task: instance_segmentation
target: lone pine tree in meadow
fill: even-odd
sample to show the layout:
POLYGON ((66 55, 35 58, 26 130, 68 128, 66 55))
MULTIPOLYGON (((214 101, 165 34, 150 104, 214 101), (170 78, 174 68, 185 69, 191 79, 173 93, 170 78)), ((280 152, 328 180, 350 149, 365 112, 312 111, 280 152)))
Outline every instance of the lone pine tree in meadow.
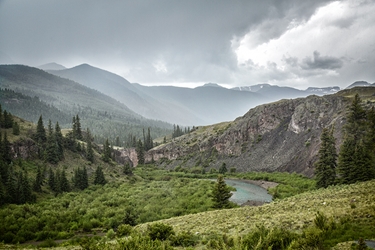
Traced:
POLYGON ((232 194, 229 188, 226 184, 222 175, 219 175, 212 191, 212 200, 214 204, 213 203, 213 208, 221 209, 224 208, 228 208, 232 207, 231 203, 229 199, 232 195, 232 194))
POLYGON ((319 188, 323 187, 324 188, 335 184, 336 174, 337 159, 337 155, 335 145, 335 139, 333 135, 333 128, 329 130, 328 128, 324 128, 321 135, 321 143, 318 155, 320 159, 315 163, 316 167, 315 172, 317 183, 316 181, 316 186, 319 188))

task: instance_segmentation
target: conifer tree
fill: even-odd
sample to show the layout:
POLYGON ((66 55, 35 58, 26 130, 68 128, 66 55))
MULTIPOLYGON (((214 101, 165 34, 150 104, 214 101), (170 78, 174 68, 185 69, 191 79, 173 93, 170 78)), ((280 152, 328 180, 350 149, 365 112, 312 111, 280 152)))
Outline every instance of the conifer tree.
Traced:
POLYGON ((145 163, 144 154, 144 148, 141 140, 139 139, 136 150, 138 160, 138 164, 143 164, 145 163))
POLYGON ((354 183, 358 181, 366 181, 375 178, 375 165, 373 152, 371 147, 368 146, 369 144, 367 136, 369 132, 365 108, 362 107, 362 102, 358 94, 356 94, 349 109, 348 119, 345 128, 345 135, 344 140, 341 146, 338 161, 338 165, 337 167, 342 183, 347 184, 354 183))
POLYGON ((14 122, 13 125, 12 129, 13 127, 13 135, 19 135, 20 133, 20 128, 18 123, 16 122, 14 122))
POLYGON ((58 122, 56 122, 55 129, 55 136, 56 150, 58 159, 61 160, 64 158, 64 139, 62 134, 61 129, 58 122))
POLYGON ((36 192, 40 192, 42 191, 41 187, 43 183, 43 179, 41 169, 39 165, 37 171, 37 172, 34 183, 33 184, 33 190, 36 192))
POLYGON ((13 118, 10 112, 9 114, 5 109, 2 117, 3 127, 4 128, 9 129, 7 128, 12 128, 13 124, 13 118))
POLYGON ((48 126, 48 130, 46 148, 46 153, 47 161, 54 164, 58 163, 59 159, 58 154, 58 150, 56 141, 55 134, 53 130, 51 120, 49 120, 48 126))
POLYGON ((226 163, 222 163, 221 167, 219 168, 219 172, 220 174, 224 174, 228 171, 226 167, 226 163))
POLYGON ((70 191, 70 187, 68 179, 67 179, 65 170, 64 170, 60 172, 59 173, 58 181, 59 187, 59 191, 62 192, 68 192, 70 191))
POLYGON ((86 135, 87 149, 86 156, 87 160, 91 162, 92 164, 94 161, 94 153, 92 145, 92 140, 90 132, 88 128, 87 129, 86 135))
POLYGON ((82 132, 81 128, 80 119, 77 113, 75 120, 76 125, 75 126, 75 131, 76 139, 80 140, 84 139, 82 137, 82 132))
POLYGON ((337 155, 335 145, 335 140, 333 136, 333 128, 329 132, 328 128, 324 128, 321 135, 321 143, 318 155, 319 155, 319 160, 314 164, 316 165, 315 172, 317 182, 316 185, 319 189, 320 187, 326 188, 331 185, 335 184, 337 160, 337 155))
POLYGON ((101 167, 99 166, 98 166, 95 172, 94 183, 96 185, 105 185, 107 182, 105 178, 104 174, 101 167))
POLYGON ((232 195, 232 194, 229 189, 224 180, 224 177, 221 175, 219 175, 212 191, 212 200, 214 204, 213 203, 213 208, 220 209, 226 208, 230 208, 232 205, 229 199, 232 195))
POLYGON ((103 152, 102 157, 103 161, 108 162, 110 161, 111 157, 111 149, 109 143, 108 138, 107 138, 103 146, 103 152))
POLYGON ((3 116, 2 107, 0 103, 0 128, 4 127, 3 126, 3 116))
POLYGON ((37 128, 36 139, 39 144, 41 144, 45 142, 46 142, 46 133, 43 122, 42 115, 40 115, 37 125, 37 128))
POLYGON ((12 154, 11 147, 10 143, 7 138, 7 133, 5 130, 3 138, 1 145, 2 159, 5 164, 10 164, 12 161, 12 154))
POLYGON ((57 186, 58 184, 56 182, 55 174, 52 169, 52 168, 49 169, 49 173, 48 184, 49 186, 52 191, 57 192, 58 190, 57 186))

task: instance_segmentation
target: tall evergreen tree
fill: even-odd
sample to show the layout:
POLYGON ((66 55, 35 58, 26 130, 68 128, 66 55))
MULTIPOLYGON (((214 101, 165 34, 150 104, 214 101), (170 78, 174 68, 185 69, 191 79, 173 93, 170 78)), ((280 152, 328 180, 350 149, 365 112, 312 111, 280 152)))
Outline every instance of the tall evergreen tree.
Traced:
POLYGON ((333 135, 333 129, 329 130, 328 128, 324 128, 321 135, 321 143, 318 155, 319 159, 315 164, 316 168, 315 169, 315 173, 317 182, 316 184, 318 188, 326 188, 331 185, 335 184, 337 160, 337 154, 335 146, 335 139, 333 135))
POLYGON ((81 126, 80 119, 77 113, 75 120, 76 124, 75 126, 76 132, 75 130, 76 139, 81 140, 83 139, 82 135, 82 131, 81 126))
POLYGON ((107 138, 103 146, 103 152, 102 157, 103 161, 108 162, 110 161, 111 157, 111 148, 109 143, 108 138, 107 138))
POLYGON ((144 149, 141 139, 139 139, 136 150, 138 160, 138 164, 144 164, 145 162, 144 153, 144 149))
POLYGON ((363 181, 375 178, 375 166, 373 150, 369 145, 369 141, 367 137, 369 132, 366 112, 362 105, 362 102, 358 94, 356 94, 349 109, 349 112, 345 129, 345 135, 344 140, 341 146, 338 161, 338 165, 337 167, 342 183, 347 184, 354 183, 358 181, 363 181))
POLYGON ((64 158, 64 139, 62 134, 61 129, 58 122, 56 122, 55 129, 55 136, 56 150, 58 159, 61 160, 64 158))
POLYGON ((92 145, 92 140, 90 131, 87 127, 86 135, 87 149, 86 156, 87 160, 89 160, 92 164, 94 161, 94 153, 92 145))
POLYGON ((41 187, 43 184, 43 176, 42 171, 40 166, 38 166, 37 172, 33 186, 33 190, 36 192, 40 192, 42 191, 41 187))
POLYGON ((20 133, 20 128, 18 123, 17 122, 13 122, 13 128, 12 126, 13 131, 13 135, 19 135, 20 133))
POLYGON ((11 147, 10 143, 7 138, 7 133, 5 130, 2 142, 0 146, 1 146, 1 150, 2 154, 1 156, 4 163, 6 164, 10 164, 12 161, 12 157, 13 157, 11 149, 11 147))
POLYGON ((58 182, 59 186, 59 191, 62 192, 68 192, 70 191, 70 187, 68 179, 67 180, 65 169, 63 171, 59 172, 58 182))
POLYGON ((2 117, 2 120, 3 128, 9 129, 7 128, 12 128, 13 124, 13 118, 11 114, 12 113, 8 113, 5 109, 2 117))
POLYGON ((228 200, 232 195, 232 194, 229 189, 224 180, 224 177, 221 175, 219 175, 212 191, 212 200, 214 204, 213 203, 213 208, 219 209, 228 208, 232 207, 232 203, 228 200))
POLYGON ((107 182, 105 178, 104 174, 101 167, 99 166, 98 166, 95 172, 94 183, 96 185, 105 185, 107 182))
POLYGON ((55 135, 54 131, 53 130, 51 120, 49 120, 48 126, 48 130, 46 148, 46 153, 47 161, 54 164, 58 163, 59 160, 58 151, 55 135))
POLYGON ((42 144, 42 143, 46 142, 46 133, 43 122, 42 115, 40 115, 37 125, 36 139, 38 143, 42 144))
POLYGON ((49 186, 52 191, 57 192, 58 190, 57 184, 58 186, 58 184, 56 180, 55 174, 52 169, 51 167, 49 170, 48 184, 49 186))

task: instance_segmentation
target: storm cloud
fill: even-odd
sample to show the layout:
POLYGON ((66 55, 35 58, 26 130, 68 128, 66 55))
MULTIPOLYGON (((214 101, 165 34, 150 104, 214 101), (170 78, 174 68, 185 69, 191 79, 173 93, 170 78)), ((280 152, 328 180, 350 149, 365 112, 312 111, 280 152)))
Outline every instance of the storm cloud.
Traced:
POLYGON ((291 85, 302 88, 308 85, 324 85, 323 77, 325 73, 331 82, 346 85, 353 79, 363 79, 374 82, 375 73, 369 70, 375 63, 373 56, 369 52, 374 50, 375 19, 372 14, 375 9, 375 4, 371 1, 328 1, 268 0, 264 1, 246 0, 228 1, 224 0, 212 1, 191 0, 187 1, 159 0, 122 1, 76 0, 53 1, 49 0, 0 0, 0 63, 19 63, 37 66, 51 62, 56 62, 70 68, 84 62, 116 73, 131 81, 149 85, 169 85, 192 86, 208 82, 215 82, 228 86, 237 86, 267 82, 282 85, 291 85), (295 58, 300 68, 294 67, 286 62, 284 58, 295 58), (307 69, 321 69, 327 72, 305 73, 307 69), (367 63, 360 71, 355 70, 359 61, 367 63), (348 79, 348 72, 355 72, 360 75, 348 79), (341 58, 347 58, 345 62, 341 58), (319 75, 319 81, 315 78, 319 75))

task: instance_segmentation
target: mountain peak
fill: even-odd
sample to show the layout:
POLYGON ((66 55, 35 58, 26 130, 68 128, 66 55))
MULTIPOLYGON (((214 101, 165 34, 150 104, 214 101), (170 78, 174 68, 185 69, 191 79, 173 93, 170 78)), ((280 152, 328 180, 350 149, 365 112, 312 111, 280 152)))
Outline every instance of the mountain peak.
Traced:
POLYGON ((37 67, 38 68, 44 70, 63 70, 67 68, 62 65, 54 62, 52 62, 50 63, 44 64, 37 67))
POLYGON ((348 86, 346 89, 349 89, 354 87, 363 86, 371 86, 371 84, 366 81, 355 81, 355 82, 348 86))
POLYGON ((224 88, 218 84, 214 83, 207 83, 202 86, 200 87, 213 87, 224 88))

